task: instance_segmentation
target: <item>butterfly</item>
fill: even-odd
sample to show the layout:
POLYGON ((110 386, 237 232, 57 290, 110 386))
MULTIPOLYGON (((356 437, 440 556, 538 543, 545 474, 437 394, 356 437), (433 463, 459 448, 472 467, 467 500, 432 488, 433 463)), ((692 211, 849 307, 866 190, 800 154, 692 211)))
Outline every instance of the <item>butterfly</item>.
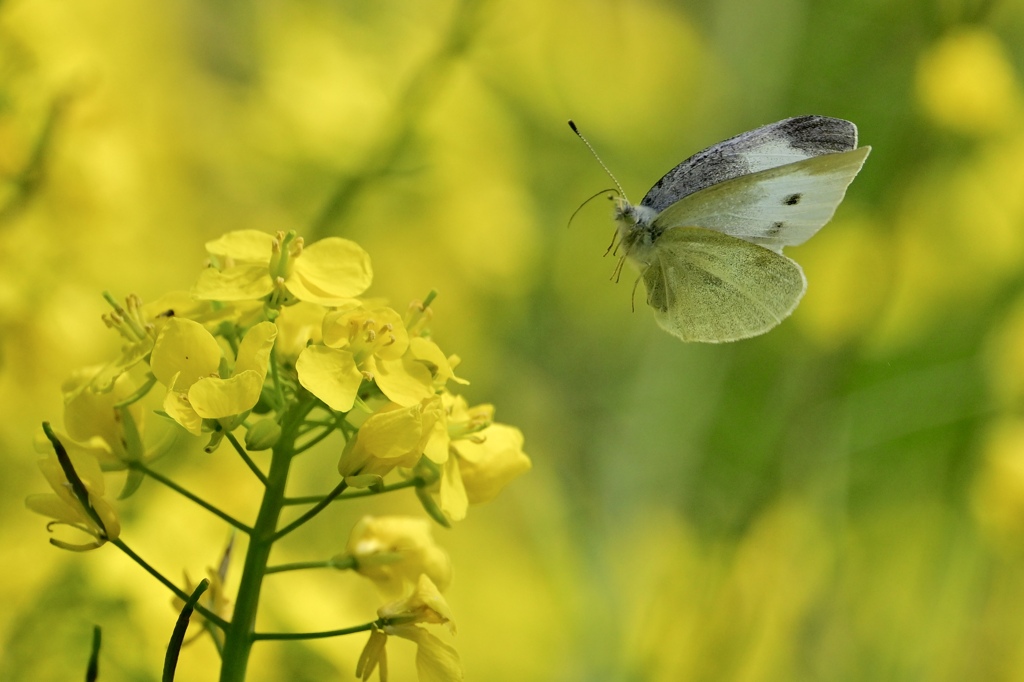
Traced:
POLYGON ((684 341, 715 343, 733 341, 764 334, 794 312, 808 285, 800 265, 782 254, 783 247, 803 244, 831 219, 870 151, 870 146, 857 147, 857 128, 851 121, 814 115, 786 119, 740 134, 697 153, 673 168, 652 187, 638 205, 630 204, 619 187, 615 212, 617 231, 613 247, 622 254, 615 270, 618 275, 625 259, 637 266, 658 325, 684 341))

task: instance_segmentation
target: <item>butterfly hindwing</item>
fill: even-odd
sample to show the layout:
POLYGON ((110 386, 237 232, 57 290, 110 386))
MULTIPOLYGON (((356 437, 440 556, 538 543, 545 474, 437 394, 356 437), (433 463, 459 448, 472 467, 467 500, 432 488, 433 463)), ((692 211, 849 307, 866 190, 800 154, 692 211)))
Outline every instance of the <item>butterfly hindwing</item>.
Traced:
POLYGON ((803 272, 795 262, 771 250, 722 233, 697 227, 677 227, 667 231, 658 238, 655 249, 650 252, 653 257, 642 274, 648 294, 648 303, 654 308, 657 322, 664 329, 685 341, 716 342, 732 341, 761 334, 777 325, 795 309, 806 288, 803 272))
POLYGON ((870 151, 870 146, 845 152, 821 155, 754 173, 733 178, 705 188, 674 203, 656 217, 652 226, 655 232, 669 231, 678 226, 699 226, 727 234, 779 251, 784 247, 803 243, 830 220, 870 151))
POLYGON ((823 116, 801 116, 777 122, 743 133, 695 154, 675 167, 657 182, 642 200, 640 205, 661 211, 685 197, 712 185, 738 177, 822 155, 853 150, 857 144, 857 128, 852 122, 823 116))

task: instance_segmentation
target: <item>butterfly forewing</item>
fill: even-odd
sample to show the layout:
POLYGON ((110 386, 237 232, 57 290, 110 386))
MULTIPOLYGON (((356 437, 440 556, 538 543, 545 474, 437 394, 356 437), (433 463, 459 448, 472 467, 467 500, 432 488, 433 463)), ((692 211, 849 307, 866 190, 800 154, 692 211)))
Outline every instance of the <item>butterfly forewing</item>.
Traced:
POLYGON ((863 147, 852 151, 818 156, 725 181, 696 192, 670 206, 657 216, 653 224, 655 233, 667 233, 680 226, 699 226, 737 237, 779 251, 782 247, 802 244, 831 219, 847 188, 862 166, 871 147, 863 147))
POLYGON ((722 233, 696 227, 678 227, 660 236, 652 261, 643 272, 649 302, 661 327, 685 341, 716 342, 732 341, 761 334, 775 326, 791 313, 798 303, 806 287, 804 275, 796 263, 778 253, 722 233))
POLYGON ((641 205, 660 211, 687 196, 712 185, 738 177, 822 155, 853 150, 857 144, 857 127, 849 121, 821 116, 801 116, 780 121, 736 136, 697 153, 674 168, 658 181, 641 201, 641 205))

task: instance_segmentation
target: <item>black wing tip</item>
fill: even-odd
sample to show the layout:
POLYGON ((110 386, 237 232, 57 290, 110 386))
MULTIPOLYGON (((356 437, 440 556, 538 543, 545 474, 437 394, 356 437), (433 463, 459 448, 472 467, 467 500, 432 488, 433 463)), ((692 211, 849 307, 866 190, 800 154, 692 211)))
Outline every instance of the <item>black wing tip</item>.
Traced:
POLYGON ((830 116, 815 114, 807 114, 784 119, 778 123, 783 124, 791 123, 802 124, 813 123, 831 125, 840 125, 853 126, 854 124, 848 120, 830 116))
POLYGON ((789 140, 790 144, 796 147, 816 150, 816 155, 822 153, 848 151, 857 147, 858 127, 849 120, 820 115, 805 115, 785 119, 773 125, 789 140))
POLYGON ((813 128, 821 130, 840 131, 852 132, 855 136, 858 128, 853 122, 846 119, 822 115, 810 114, 784 119, 773 125, 779 126, 783 128, 794 129, 800 129, 813 128))

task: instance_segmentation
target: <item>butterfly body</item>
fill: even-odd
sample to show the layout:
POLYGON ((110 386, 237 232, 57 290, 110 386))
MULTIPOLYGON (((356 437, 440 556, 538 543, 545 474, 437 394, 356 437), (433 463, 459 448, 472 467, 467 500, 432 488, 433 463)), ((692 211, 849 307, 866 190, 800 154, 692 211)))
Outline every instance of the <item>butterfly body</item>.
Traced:
POLYGON ((744 133, 699 152, 669 171, 636 206, 618 196, 615 213, 619 251, 640 270, 657 323, 684 341, 725 342, 759 335, 779 324, 795 309, 807 287, 801 266, 782 254, 783 247, 804 243, 831 219, 847 188, 863 164, 871 147, 857 148, 857 127, 848 121, 820 116, 805 116, 785 120, 744 133))
POLYGON ((616 197, 615 221, 619 224, 618 231, 619 245, 635 263, 642 252, 649 251, 657 237, 652 226, 653 221, 659 213, 647 206, 631 204, 622 197, 616 197))

